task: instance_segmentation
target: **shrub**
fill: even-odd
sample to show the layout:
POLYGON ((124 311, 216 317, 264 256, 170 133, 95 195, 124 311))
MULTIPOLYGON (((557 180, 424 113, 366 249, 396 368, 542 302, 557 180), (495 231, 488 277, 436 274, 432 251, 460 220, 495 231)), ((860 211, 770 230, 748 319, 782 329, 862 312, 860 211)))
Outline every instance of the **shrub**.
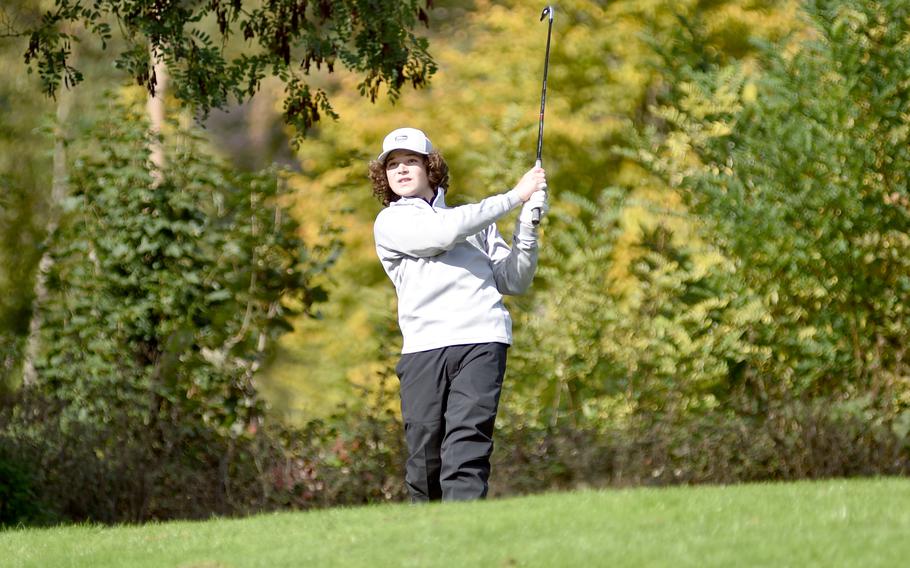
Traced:
POLYGON ((666 89, 657 113, 660 127, 642 129, 642 145, 635 151, 643 164, 681 191, 691 212, 704 221, 710 241, 735 265, 738 278, 760 299, 771 319, 769 325, 755 326, 754 340, 774 353, 757 368, 766 396, 777 398, 873 394, 902 409, 909 403, 905 349, 908 333, 906 307, 910 301, 910 216, 908 212, 907 173, 910 169, 910 84, 907 79, 910 57, 906 42, 910 28, 910 8, 903 0, 818 0, 802 4, 810 30, 799 43, 764 46, 757 74, 735 63, 723 65, 706 57, 684 29, 668 40, 660 54, 666 89))
POLYGON ((29 462, 24 458, 23 453, 19 450, 17 442, 8 438, 4 435, 0 435, 0 528, 11 526, 40 523, 47 519, 47 511, 39 499, 33 478, 33 473, 29 462))
POLYGON ((572 488, 794 480, 799 479, 910 474, 910 438, 902 424, 909 419, 903 415, 893 416, 871 404, 868 399, 815 399, 777 404, 764 415, 728 412, 686 413, 633 420, 625 426, 606 427, 595 423, 569 425, 563 422, 551 427, 526 426, 511 422, 497 432, 491 495, 509 495, 572 488))
POLYGON ((25 389, 0 409, 0 510, 3 524, 38 524, 87 521, 113 523, 174 519, 203 519, 216 515, 239 515, 284 508, 301 509, 404 499, 403 467, 405 452, 400 423, 393 412, 365 404, 346 409, 326 420, 312 421, 300 429, 269 423, 235 436, 226 436, 221 428, 187 420, 145 422, 130 412, 112 413, 105 423, 61 420, 63 406, 35 390, 25 389))

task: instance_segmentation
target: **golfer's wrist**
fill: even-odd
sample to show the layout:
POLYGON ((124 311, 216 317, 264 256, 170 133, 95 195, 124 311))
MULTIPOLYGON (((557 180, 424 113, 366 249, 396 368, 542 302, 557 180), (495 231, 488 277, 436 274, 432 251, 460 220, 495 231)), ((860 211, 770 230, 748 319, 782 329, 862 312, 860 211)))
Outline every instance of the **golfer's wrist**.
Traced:
POLYGON ((509 199, 512 208, 516 207, 528 201, 522 197, 520 190, 516 187, 506 192, 505 196, 506 195, 509 199))

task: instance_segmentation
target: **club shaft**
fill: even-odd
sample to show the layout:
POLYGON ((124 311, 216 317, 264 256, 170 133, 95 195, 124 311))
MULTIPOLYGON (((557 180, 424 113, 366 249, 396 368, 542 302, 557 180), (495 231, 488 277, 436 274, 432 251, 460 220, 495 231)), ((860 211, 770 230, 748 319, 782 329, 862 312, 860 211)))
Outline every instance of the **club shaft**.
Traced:
POLYGON ((539 124, 536 160, 539 164, 542 160, 542 155, 544 123, 546 101, 547 83, 549 58, 552 27, 552 19, 549 20, 548 27, 548 32, 545 57, 541 96, 541 102, 539 118, 539 124))
MULTIPOLYGON (((553 8, 551 5, 548 9, 549 20, 548 23, 548 31, 546 47, 541 96, 541 102, 539 118, 539 125, 537 145, 536 167, 542 167, 542 155, 544 122, 546 99, 548 69, 550 49, 553 19, 553 8)), ((539 224, 541 215, 540 208, 535 208, 532 212, 532 223, 535 227, 539 224)), ((546 192, 546 185, 542 189, 546 192)))

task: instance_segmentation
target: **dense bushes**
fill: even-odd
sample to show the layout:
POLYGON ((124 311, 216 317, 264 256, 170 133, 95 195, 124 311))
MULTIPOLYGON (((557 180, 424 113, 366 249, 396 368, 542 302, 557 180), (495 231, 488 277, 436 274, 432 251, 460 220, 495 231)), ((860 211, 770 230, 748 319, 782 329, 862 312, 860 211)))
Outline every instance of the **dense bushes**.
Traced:
POLYGON ((570 203, 574 208, 553 213, 537 281, 537 310, 518 314, 528 338, 519 336, 513 358, 520 396, 513 400, 526 421, 552 425, 562 420, 611 423, 636 414, 656 416, 725 407, 743 387, 740 377, 745 367, 753 367, 768 357, 769 349, 750 341, 750 331, 768 321, 766 308, 742 287, 731 265, 705 245, 688 244, 663 223, 641 229, 637 242, 628 247, 621 287, 614 276, 618 263, 616 242, 627 201, 617 189, 604 190, 596 203, 567 193, 559 197, 563 207, 570 203))
MULTIPOLYGON (((12 420, 8 408, 0 417, 0 524, 36 524, 77 521, 122 522, 244 514, 290 507, 300 509, 405 500, 403 478, 405 451, 401 426, 395 414, 372 405, 350 408, 326 420, 314 421, 301 428, 272 426, 229 440, 212 430, 198 429, 191 432, 162 422, 152 431, 135 424, 112 424, 117 450, 99 450, 111 441, 112 432, 85 428, 63 432, 51 418, 52 409, 35 401, 18 400, 17 409, 32 408, 26 425, 21 415, 12 420)), ((831 477, 910 474, 910 413, 886 419, 869 402, 818 400, 786 402, 761 414, 717 412, 635 420, 624 426, 558 423, 551 427, 524 424, 507 415, 499 422, 494 456, 491 497, 575 488, 737 482, 831 477)))
POLYGON ((551 428, 514 426, 500 431, 495 458, 493 493, 498 495, 590 486, 596 487, 701 483, 729 483, 851 476, 910 475, 910 441, 904 425, 907 415, 884 421, 873 408, 849 401, 819 400, 788 402, 761 415, 716 412, 637 420, 624 426, 582 427, 561 423, 551 428))
MULTIPOLYGON (((305 311, 325 294, 311 279, 327 266, 318 249, 304 247, 297 223, 287 210, 287 185, 276 170, 244 174, 211 157, 198 132, 170 124, 165 143, 151 136, 144 116, 128 103, 113 103, 106 119, 82 140, 83 153, 75 159, 68 179, 70 190, 59 227, 48 238, 47 296, 37 307, 41 323, 35 367, 38 376, 8 413, 4 435, 21 458, 16 462, 42 490, 39 497, 64 518, 91 518, 107 521, 198 515, 200 511, 235 512, 235 488, 259 482, 259 477, 241 462, 250 456, 248 441, 261 422, 263 407, 252 378, 269 353, 268 347, 291 327, 287 317, 305 311), (151 149, 160 143, 165 160, 153 165, 151 149)), ((251 503, 245 495, 237 503, 251 503)))
POLYGON ((910 27, 907 2, 860 0, 837 2, 819 0, 803 6, 812 30, 800 44, 765 46, 760 62, 762 72, 750 74, 739 64, 722 64, 675 37, 660 52, 666 83, 661 107, 656 109, 661 127, 642 128, 641 162, 673 185, 685 199, 689 211, 703 223, 703 236, 736 266, 736 277, 750 294, 761 302, 769 318, 765 324, 751 327, 754 343, 768 347, 774 354, 753 368, 773 397, 824 396, 834 393, 871 394, 899 407, 908 405, 906 307, 910 301, 910 214, 907 205, 910 154, 907 143, 910 130, 910 56, 905 42, 910 27))
POLYGON ((108 523, 180 518, 204 518, 214 515, 235 515, 289 507, 308 508, 403 499, 403 442, 395 416, 387 412, 350 409, 326 420, 312 422, 299 429, 272 425, 236 436, 226 436, 218 429, 197 423, 161 421, 149 426, 124 413, 103 424, 61 422, 61 407, 49 405, 44 397, 30 398, 28 389, 0 413, 0 525, 35 524, 89 520, 108 523))
POLYGON ((553 426, 563 420, 600 423, 607 428, 643 420, 657 423, 709 416, 740 416, 755 432, 755 416, 786 408, 808 422, 814 414, 794 407, 794 401, 828 401, 835 407, 866 404, 870 420, 890 421, 910 409, 910 371, 905 354, 909 333, 905 308, 910 302, 910 219, 906 173, 910 168, 907 140, 910 124, 908 8, 905 2, 856 0, 848 2, 805 2, 807 29, 800 39, 762 46, 755 61, 740 63, 707 46, 706 24, 696 10, 670 28, 647 24, 655 51, 654 103, 644 115, 628 122, 630 142, 616 151, 647 169, 649 176, 636 176, 634 187, 604 190, 590 200, 560 194, 541 252, 539 297, 529 314, 520 316, 530 339, 516 355, 523 398, 515 404, 525 420, 553 426), (652 213, 632 240, 627 229, 632 210, 646 202, 652 213))
POLYGON ((50 398, 62 402, 62 419, 100 425, 119 413, 135 413, 135 419, 154 425, 156 421, 202 420, 206 426, 237 434, 254 422, 262 411, 253 382, 253 375, 268 355, 267 348, 290 328, 288 317, 307 310, 324 292, 310 280, 324 268, 317 251, 303 246, 297 221, 287 212, 287 186, 279 172, 268 170, 245 175, 210 156, 198 132, 174 126, 163 145, 164 164, 152 165, 150 154, 157 141, 148 134, 148 125, 135 106, 111 104, 109 118, 81 141, 87 150, 73 162, 65 214, 47 246, 52 262, 47 275, 47 299, 37 306, 42 322, 36 368, 40 378, 35 385, 50 398))

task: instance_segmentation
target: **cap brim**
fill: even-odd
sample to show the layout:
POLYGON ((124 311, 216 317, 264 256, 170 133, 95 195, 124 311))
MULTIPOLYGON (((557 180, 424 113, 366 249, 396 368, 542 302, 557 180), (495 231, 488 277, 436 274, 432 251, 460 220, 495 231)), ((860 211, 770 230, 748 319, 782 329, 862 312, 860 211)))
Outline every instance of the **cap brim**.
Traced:
POLYGON ((397 150, 404 150, 418 154, 428 156, 429 152, 420 151, 410 148, 406 148, 394 148, 387 150, 383 152, 377 157, 377 161, 383 162, 388 156, 388 155, 397 150))

